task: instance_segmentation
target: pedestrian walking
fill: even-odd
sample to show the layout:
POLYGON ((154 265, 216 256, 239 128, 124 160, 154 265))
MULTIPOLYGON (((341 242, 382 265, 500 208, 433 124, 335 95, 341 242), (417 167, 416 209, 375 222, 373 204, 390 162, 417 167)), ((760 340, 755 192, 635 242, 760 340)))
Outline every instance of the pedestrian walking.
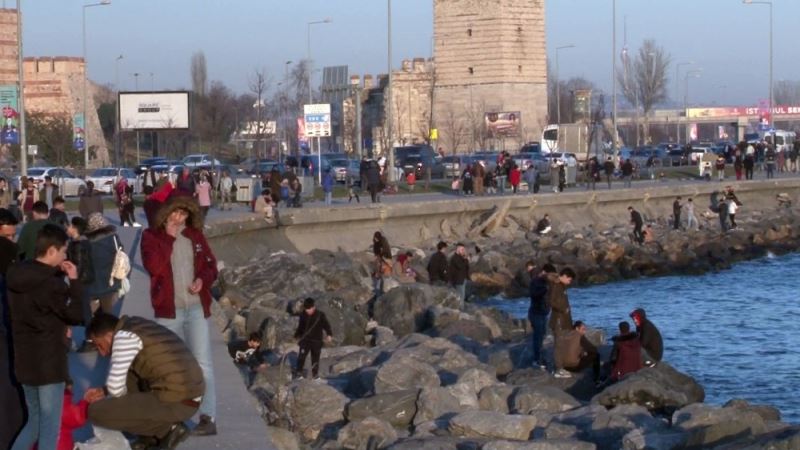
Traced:
POLYGON ((615 167, 611 157, 608 157, 603 166, 607 181, 608 189, 611 189, 612 181, 612 177, 614 173, 615 167))
POLYGON ((467 165, 461 175, 461 180, 463 184, 462 193, 466 196, 472 196, 474 193, 474 181, 473 176, 472 169, 471 165, 467 165))
POLYGON ((744 160, 741 155, 738 149, 733 163, 734 167, 734 170, 737 182, 738 181, 742 180, 744 165, 744 160))
POLYGON ((624 183, 624 188, 630 188, 632 185, 632 180, 634 168, 632 163, 630 159, 626 159, 624 163, 623 163, 621 167, 621 171, 624 183))
POLYGON ((719 155, 716 160, 715 163, 715 168, 717 175, 718 181, 723 181, 725 177, 725 158, 721 155, 719 155))
POLYGON ((227 209, 230 210, 232 201, 235 194, 233 181, 229 174, 227 170, 222 172, 222 175, 219 180, 219 185, 218 189, 220 193, 220 203, 219 210, 225 210, 227 205, 227 209))
POLYGON ((199 181, 195 186, 195 192, 194 194, 197 199, 197 201, 204 220, 207 216, 211 206, 211 185, 207 173, 201 173, 199 181))
POLYGON ((332 330, 325 314, 317 309, 313 298, 306 298, 303 303, 303 311, 300 315, 298 326, 293 337, 298 340, 299 350, 296 369, 295 367, 295 377, 301 379, 305 377, 304 366, 307 355, 311 354, 312 372, 312 376, 314 380, 319 380, 319 363, 321 351, 324 342, 332 342, 332 330))
POLYGON ((327 167, 323 173, 322 178, 322 188, 324 195, 324 203, 328 206, 332 205, 332 195, 334 184, 334 179, 332 171, 330 167, 327 167))
POLYGON ((531 163, 528 167, 525 172, 525 180, 528 186, 528 193, 531 194, 538 193, 538 172, 535 164, 531 163))
POLYGON ((513 164, 509 172, 509 182, 512 188, 512 193, 517 194, 521 180, 521 172, 517 164, 513 164))
POLYGON ((767 179, 771 179, 774 178, 774 174, 776 165, 776 154, 774 149, 770 146, 766 151, 765 156, 765 160, 767 176, 767 179))

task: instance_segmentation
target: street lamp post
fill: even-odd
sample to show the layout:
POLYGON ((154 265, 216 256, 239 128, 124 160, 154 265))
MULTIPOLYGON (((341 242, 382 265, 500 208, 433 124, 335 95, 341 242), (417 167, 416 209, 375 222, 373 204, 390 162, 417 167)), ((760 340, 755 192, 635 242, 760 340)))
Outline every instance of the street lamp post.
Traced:
POLYGON ((111 4, 111 0, 103 0, 97 3, 84 4, 82 10, 82 39, 83 61, 84 65, 83 70, 83 105, 82 109, 83 113, 84 150, 84 158, 85 168, 88 172, 89 164, 89 155, 90 143, 88 135, 88 126, 87 105, 88 89, 87 87, 88 71, 86 35, 86 12, 87 8, 98 6, 107 6, 111 4))
POLYGON ((612 122, 613 126, 612 141, 613 139, 612 148, 615 152, 618 144, 617 112, 617 85, 616 52, 616 0, 612 0, 612 122))
POLYGON ((24 101, 24 68, 22 22, 22 8, 21 6, 22 0, 17 0, 17 13, 18 63, 18 102, 20 123, 19 124, 20 150, 19 169, 22 176, 27 176, 27 148, 26 125, 26 117, 24 101))
MULTIPOLYGON (((695 77, 699 77, 702 72, 702 69, 689 70, 685 75, 685 80, 684 103, 684 109, 685 111, 688 107, 689 82, 689 78, 695 77)), ((687 132, 685 140, 687 144, 690 140, 687 132)))
MULTIPOLYGON (((691 65, 695 62, 691 61, 687 62, 676 63, 675 91, 675 97, 676 102, 679 101, 680 95, 680 77, 679 75, 681 67, 691 65)), ((681 119, 680 121, 680 114, 676 122, 676 142, 680 143, 681 139, 680 132, 681 119)), ((685 112, 685 101, 684 103, 684 114, 685 112)))
MULTIPOLYGON (((320 24, 327 24, 333 22, 329 17, 322 20, 307 22, 307 52, 308 74, 308 94, 309 98, 308 100, 309 104, 313 104, 313 93, 311 80, 313 76, 311 58, 311 29, 313 25, 320 24)), ((318 174, 318 181, 321 185, 322 178, 321 165, 321 152, 319 138, 317 136, 317 142, 318 164, 317 168, 318 174)), ((313 144, 313 140, 308 139, 310 154, 314 154, 313 144)))
MULTIPOLYGON (((285 71, 283 83, 284 87, 281 99, 281 125, 283 133, 283 143, 286 147, 285 152, 289 154, 289 140, 288 127, 286 117, 286 104, 288 101, 288 96, 289 84, 288 80, 289 72, 289 67, 293 62, 290 60, 285 62, 285 71)), ((283 161, 283 153, 284 149, 281 149, 281 156, 278 160, 283 161)))
MULTIPOLYGON (((120 118, 119 109, 119 94, 117 97, 117 104, 115 110, 115 142, 114 163, 115 167, 121 167, 120 161, 121 145, 120 127, 119 122, 120 118)), ((120 90, 119 85, 119 63, 125 57, 121 54, 115 59, 115 88, 118 94, 120 90)))
POLYGON ((385 97, 386 117, 386 138, 388 145, 388 157, 386 170, 388 170, 388 179, 390 183, 395 183, 395 158, 393 136, 392 91, 393 80, 392 67, 392 0, 387 0, 387 58, 388 84, 386 89, 387 93, 385 97))
MULTIPOLYGON (((775 146, 774 120, 773 118, 774 110, 773 112, 774 102, 773 79, 773 2, 770 0, 762 0, 758 1, 752 0, 743 0, 743 3, 748 5, 752 4, 769 5, 769 27, 770 31, 769 38, 769 108, 770 126, 772 130, 772 145, 775 146)), ((778 150, 776 146, 774 150, 778 150)))
POLYGON ((564 49, 575 48, 575 45, 569 44, 570 45, 561 46, 556 48, 556 91, 557 113, 557 122, 560 126, 561 123, 560 92, 560 86, 559 63, 559 54, 560 50, 564 49))

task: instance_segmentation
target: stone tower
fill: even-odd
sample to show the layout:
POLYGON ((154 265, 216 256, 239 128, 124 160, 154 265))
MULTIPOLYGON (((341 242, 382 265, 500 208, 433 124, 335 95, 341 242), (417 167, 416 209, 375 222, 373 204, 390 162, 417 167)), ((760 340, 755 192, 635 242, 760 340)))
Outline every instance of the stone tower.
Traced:
POLYGON ((541 131, 547 122, 547 65, 545 31, 545 0, 434 0, 434 57, 435 69, 434 108, 434 123, 439 132, 439 145, 448 153, 466 151, 489 147, 516 151, 522 143, 540 139, 541 131), (520 112, 519 134, 500 138, 487 136, 484 121, 485 114, 496 112, 520 112))

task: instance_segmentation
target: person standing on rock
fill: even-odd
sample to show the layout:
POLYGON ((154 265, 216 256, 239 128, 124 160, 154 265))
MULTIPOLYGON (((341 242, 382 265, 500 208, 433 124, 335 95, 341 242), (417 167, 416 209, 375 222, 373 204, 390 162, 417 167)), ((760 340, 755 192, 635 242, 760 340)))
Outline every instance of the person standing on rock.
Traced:
POLYGON ((300 315, 299 323, 294 336, 298 341, 299 351, 295 373, 296 378, 303 379, 305 374, 304 369, 305 361, 309 353, 311 354, 312 370, 312 376, 314 380, 318 380, 319 364, 320 356, 323 343, 332 341, 332 332, 331 327, 324 313, 316 309, 314 298, 306 298, 303 303, 303 311, 300 315))
POLYGON ((612 337, 613 346, 609 361, 612 368, 610 378, 612 382, 618 381, 626 375, 637 371, 642 368, 642 349, 639 337, 636 332, 631 332, 630 325, 627 321, 621 321, 619 325, 620 334, 616 336, 612 337))
POLYGON ((529 285, 530 306, 528 312, 528 316, 532 329, 532 347, 533 365, 543 370, 547 369, 542 351, 543 341, 546 334, 547 320, 550 310, 550 306, 547 301, 548 287, 548 277, 556 273, 555 267, 549 263, 542 266, 539 272, 534 274, 535 263, 530 261, 526 264, 526 268, 531 275, 531 279, 529 285))
POLYGON ((681 213, 682 209, 681 198, 682 197, 678 196, 673 203, 672 207, 673 209, 673 227, 676 231, 680 229, 681 219, 681 213))
MULTIPOLYGON (((572 330, 572 320, 570 304, 566 290, 572 283, 576 277, 575 272, 570 268, 565 268, 560 271, 558 276, 550 275, 548 286, 547 301, 550 306, 551 310, 549 325, 556 342, 567 332, 572 330)), ((564 368, 555 364, 555 374, 564 375, 564 368)))
POLYGON ((630 214, 630 221, 633 226, 633 237, 635 241, 641 245, 644 241, 643 229, 644 222, 641 214, 637 211, 631 206, 629 206, 628 210, 630 214))
POLYGON ((694 203, 692 198, 689 198, 684 206, 686 211, 687 221, 687 230, 695 230, 699 229, 699 224, 694 212, 694 203))
POLYGON ((151 225, 142 235, 141 248, 142 263, 150 276, 150 294, 156 322, 182 338, 197 360, 202 369, 205 382, 205 390, 200 407, 200 421, 192 433, 196 435, 215 435, 217 431, 215 422, 216 406, 214 374, 210 338, 209 316, 212 301, 211 288, 218 275, 216 259, 203 233, 203 218, 196 200, 187 196, 177 195, 172 197, 158 209, 151 225))
POLYGON ((603 166, 607 181, 608 187, 608 189, 611 189, 612 178, 615 168, 615 166, 611 158, 609 156, 603 166))
POLYGON ((725 200, 725 195, 715 191, 711 195, 711 210, 718 213, 721 230, 724 234, 728 229, 727 221, 728 211, 728 206, 725 200))
POLYGON ((636 325, 643 352, 644 362, 646 366, 651 367, 662 360, 663 354, 663 339, 657 327, 647 318, 645 310, 640 307, 631 312, 630 316, 636 325))
POLYGON ((376 281, 376 285, 375 288, 376 292, 382 293, 383 287, 383 276, 391 274, 392 266, 392 257, 391 248, 386 237, 380 232, 380 231, 376 231, 373 236, 373 254, 375 258, 375 267, 373 276, 376 281))
POLYGON ((469 280, 470 274, 469 261, 464 244, 460 243, 457 243, 455 252, 451 257, 448 270, 451 285, 459 292, 460 302, 461 300, 460 308, 463 309, 467 296, 467 283, 469 280))
POLYGON ((444 252, 447 247, 447 243, 440 241, 437 245, 437 250, 430 258, 427 268, 430 284, 435 285, 444 286, 449 282, 447 257, 444 252))

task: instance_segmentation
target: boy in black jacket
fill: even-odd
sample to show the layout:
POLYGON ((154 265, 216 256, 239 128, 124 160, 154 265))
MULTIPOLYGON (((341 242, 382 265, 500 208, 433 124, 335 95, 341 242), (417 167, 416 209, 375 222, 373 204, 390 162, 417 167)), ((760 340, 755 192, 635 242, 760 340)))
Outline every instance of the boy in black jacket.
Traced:
POLYGON ((299 324, 294 336, 298 341, 300 349, 295 374, 298 379, 302 379, 304 375, 304 365, 307 355, 311 353, 312 369, 312 375, 315 380, 318 378, 320 354, 323 344, 323 340, 329 343, 332 339, 332 333, 330 325, 324 313, 316 309, 314 298, 305 298, 303 305, 304 312, 300 314, 299 324))
POLYGON ((16 377, 23 387, 28 411, 27 423, 17 437, 13 448, 28 449, 37 441, 39 448, 56 448, 60 425, 65 381, 68 377, 67 349, 65 338, 67 325, 79 325, 82 320, 82 289, 76 266, 66 259, 68 237, 62 228, 54 224, 45 224, 38 233, 32 259, 12 266, 8 269, 7 284, 14 350, 14 357, 16 377), (64 282, 64 274, 70 279, 68 284, 64 282))

